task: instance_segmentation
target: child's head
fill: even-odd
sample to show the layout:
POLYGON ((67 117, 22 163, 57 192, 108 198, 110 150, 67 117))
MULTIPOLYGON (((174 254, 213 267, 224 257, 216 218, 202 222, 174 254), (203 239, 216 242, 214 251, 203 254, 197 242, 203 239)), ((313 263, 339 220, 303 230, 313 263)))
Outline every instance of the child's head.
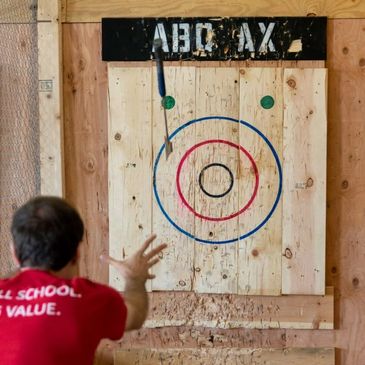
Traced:
POLYGON ((55 197, 40 196, 30 200, 16 211, 13 218, 11 229, 14 242, 14 251, 21 267, 35 267, 48 270, 59 271, 75 258, 78 246, 82 238, 84 230, 83 223, 77 211, 62 199, 55 197))

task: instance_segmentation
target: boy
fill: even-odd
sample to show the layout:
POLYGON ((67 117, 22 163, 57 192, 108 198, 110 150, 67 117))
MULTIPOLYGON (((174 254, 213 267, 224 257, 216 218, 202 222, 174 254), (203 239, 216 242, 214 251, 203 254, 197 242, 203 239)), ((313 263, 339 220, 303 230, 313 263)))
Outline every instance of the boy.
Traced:
POLYGON ((14 257, 20 268, 11 278, 0 280, 0 364, 7 365, 91 365, 97 345, 102 338, 116 340, 122 337, 124 331, 140 328, 147 316, 148 302, 145 286, 146 280, 155 277, 149 273, 149 269, 158 262, 157 256, 167 245, 160 245, 147 253, 147 249, 156 236, 151 236, 135 254, 121 262, 107 256, 102 257, 103 261, 114 266, 125 279, 125 289, 123 297, 114 289, 76 276, 79 247, 84 231, 83 223, 77 211, 63 200, 55 197, 38 197, 31 200, 17 210, 13 216, 12 228, 14 257))

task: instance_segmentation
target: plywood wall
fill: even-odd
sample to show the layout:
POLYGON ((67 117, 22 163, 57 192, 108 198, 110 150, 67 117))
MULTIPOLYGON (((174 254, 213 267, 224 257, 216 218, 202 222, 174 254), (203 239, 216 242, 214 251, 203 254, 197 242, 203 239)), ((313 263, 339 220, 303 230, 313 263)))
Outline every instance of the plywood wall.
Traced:
MULTIPOLYGON (((365 175, 365 153, 363 116, 365 112, 365 96, 363 92, 365 59, 364 47, 365 39, 365 20, 330 20, 328 33, 329 47, 329 109, 328 142, 327 209, 327 285, 335 286, 336 331, 260 330, 245 330, 193 327, 187 325, 141 330, 130 334, 118 345, 104 344, 97 364, 113 364, 111 353, 115 347, 157 347, 161 348, 184 347, 328 347, 338 346, 336 365, 362 365, 365 354, 365 341, 363 335, 363 312, 365 297, 363 258, 365 254, 363 242, 365 237, 364 225, 365 175)), ((99 24, 64 24, 64 65, 66 133, 65 137, 66 151, 66 196, 77 205, 86 220, 88 228, 84 244, 84 256, 80 273, 103 282, 108 282, 108 269, 99 265, 97 259, 98 253, 107 247, 108 232, 107 227, 108 202, 107 195, 107 127, 106 97, 107 91, 106 66, 100 62, 99 24)), ((206 301, 202 300, 199 304, 204 308, 206 301)))
POLYGON ((108 279, 108 267, 100 264, 99 255, 108 251, 108 201, 107 170, 108 143, 107 134, 107 104, 104 100, 107 96, 107 78, 106 65, 98 60, 101 60, 99 39, 100 35, 99 26, 94 24, 86 24, 82 25, 65 25, 63 37, 64 49, 64 129, 64 147, 65 181, 66 197, 78 207, 85 221, 86 229, 82 250, 80 272, 86 276, 106 283, 108 279))
POLYGON ((365 38, 365 19, 357 20, 341 20, 330 22, 328 36, 329 45, 328 64, 330 74, 329 83, 328 165, 327 184, 327 283, 334 286, 337 291, 336 320, 338 328, 346 332, 343 336, 348 340, 346 351, 342 351, 339 356, 341 365, 361 364, 365 356, 365 342, 359 339, 363 328, 361 323, 364 317, 363 306, 365 299, 365 279, 363 267, 363 258, 365 254, 365 248, 363 244, 365 238, 364 211, 365 190, 364 186, 365 162, 364 127, 363 118, 365 111, 365 95, 363 86, 365 79, 365 54, 364 50, 365 38))

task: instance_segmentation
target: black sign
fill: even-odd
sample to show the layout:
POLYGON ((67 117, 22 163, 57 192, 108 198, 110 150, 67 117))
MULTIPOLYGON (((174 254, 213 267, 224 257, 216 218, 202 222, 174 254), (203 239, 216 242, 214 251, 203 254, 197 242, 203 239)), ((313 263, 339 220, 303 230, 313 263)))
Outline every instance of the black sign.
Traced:
POLYGON ((327 17, 297 17, 259 18, 102 18, 102 60, 107 61, 144 61, 153 59, 153 41, 159 37, 162 41, 165 60, 243 60, 247 59, 260 60, 326 60, 326 33, 327 17))

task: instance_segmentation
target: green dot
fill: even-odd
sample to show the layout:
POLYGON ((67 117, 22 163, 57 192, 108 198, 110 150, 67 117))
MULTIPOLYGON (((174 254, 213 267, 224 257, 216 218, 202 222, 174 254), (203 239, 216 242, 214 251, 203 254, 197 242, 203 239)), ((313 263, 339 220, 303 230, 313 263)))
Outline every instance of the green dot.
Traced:
POLYGON ((274 105, 275 102, 272 96, 268 95, 267 95, 263 97, 262 98, 260 102, 261 106, 265 109, 271 109, 274 105))
POLYGON ((162 99, 162 103, 161 101, 163 108, 164 108, 168 110, 173 108, 175 105, 175 99, 171 96, 166 96, 162 99))

